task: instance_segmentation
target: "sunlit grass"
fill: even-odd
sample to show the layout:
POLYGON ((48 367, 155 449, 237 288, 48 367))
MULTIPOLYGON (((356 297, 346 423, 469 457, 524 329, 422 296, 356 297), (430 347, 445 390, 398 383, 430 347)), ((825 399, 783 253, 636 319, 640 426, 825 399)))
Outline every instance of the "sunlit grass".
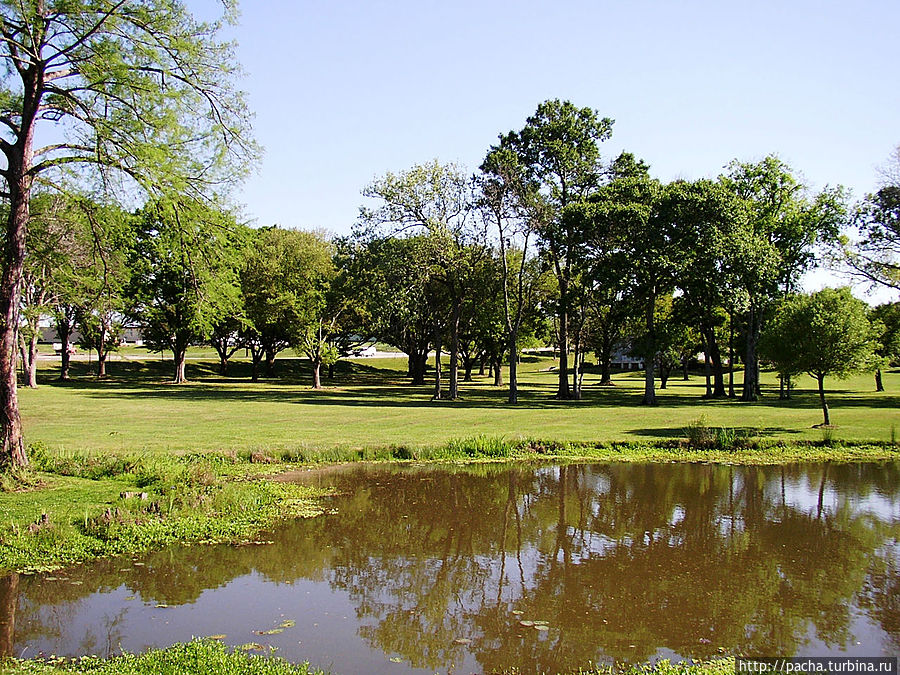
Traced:
MULTIPOLYGON (((589 372, 584 379, 584 400, 565 402, 553 401, 556 379, 551 360, 529 360, 521 365, 521 403, 516 407, 505 403, 506 388, 495 388, 485 375, 462 385, 462 401, 431 401, 431 385, 414 387, 406 384, 403 359, 372 359, 340 364, 334 380, 325 379, 325 390, 311 390, 306 362, 291 358, 278 361, 278 377, 250 383, 248 363, 240 359, 233 363, 230 378, 218 377, 215 360, 194 359, 188 366, 189 384, 168 384, 170 362, 135 355, 129 360, 110 364, 110 379, 101 382, 90 376, 87 362, 74 363, 74 380, 66 385, 54 382, 55 362, 43 362, 39 389, 19 389, 28 442, 40 441, 51 449, 160 452, 358 448, 400 444, 437 447, 453 439, 485 435, 509 439, 532 438, 565 441, 641 441, 683 436, 685 428, 702 415, 711 425, 783 440, 822 440, 821 413, 811 377, 799 377, 792 401, 779 401, 774 375, 763 373, 764 399, 751 405, 731 400, 706 401, 703 377, 694 375, 686 382, 676 375, 659 394, 659 407, 641 407, 642 373, 623 373, 615 376, 616 387, 598 387, 599 376, 589 372)), ((900 371, 885 372, 886 393, 875 394, 873 378, 869 374, 830 383, 829 399, 836 440, 890 441, 900 426, 900 371)))

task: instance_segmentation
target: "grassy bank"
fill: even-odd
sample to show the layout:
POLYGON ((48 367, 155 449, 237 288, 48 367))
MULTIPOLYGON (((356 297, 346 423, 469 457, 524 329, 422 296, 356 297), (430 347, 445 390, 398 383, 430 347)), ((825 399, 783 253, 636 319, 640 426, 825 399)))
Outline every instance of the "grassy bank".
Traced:
POLYGON ((32 446, 33 470, 2 479, 5 491, 0 492, 0 570, 31 572, 53 569, 104 556, 147 551, 176 543, 215 543, 244 541, 283 518, 319 515, 321 491, 306 487, 260 479, 273 468, 255 458, 220 455, 165 457, 51 453, 32 446))
MULTIPOLYGON (((186 644, 178 644, 163 650, 152 650, 140 655, 127 655, 106 660, 91 657, 70 661, 9 661, 1 664, 8 675, 60 675, 64 673, 103 675, 180 675, 187 672, 196 675, 311 675, 324 672, 312 669, 307 664, 295 665, 281 659, 249 655, 236 651, 230 651, 224 646, 212 640, 197 640, 186 644)), ((605 667, 577 671, 581 675, 723 675, 734 672, 734 659, 725 658, 706 662, 674 664, 668 661, 659 662, 653 666, 605 667)), ((512 669, 508 675, 520 672, 512 669)))
POLYGON ((452 441, 439 447, 399 445, 364 449, 343 448, 173 455, 100 452, 86 453, 54 451, 32 445, 33 470, 2 481, 6 491, 0 493, 0 570, 35 571, 53 569, 103 556, 146 551, 177 543, 239 542, 252 539, 256 533, 283 518, 317 515, 323 511, 322 492, 306 486, 271 480, 271 476, 296 467, 358 461, 390 462, 403 461, 452 462, 504 461, 725 462, 733 464, 773 464, 808 461, 900 461, 900 446, 889 443, 787 442, 738 434, 730 429, 709 427, 696 423, 686 431, 691 439, 636 443, 587 443, 531 440, 513 441, 484 436, 452 441))

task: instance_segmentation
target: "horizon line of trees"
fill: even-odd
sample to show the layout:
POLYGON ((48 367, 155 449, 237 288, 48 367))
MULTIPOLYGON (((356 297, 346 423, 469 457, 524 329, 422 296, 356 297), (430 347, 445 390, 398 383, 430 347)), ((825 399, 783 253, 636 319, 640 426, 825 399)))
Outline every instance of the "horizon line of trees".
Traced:
MULTIPOLYGON (((434 353, 433 398, 459 399, 461 381, 471 380, 474 367, 489 367, 499 387, 507 364, 510 403, 518 401, 517 362, 523 346, 552 345, 559 352, 557 399, 581 399, 586 354, 596 353, 603 385, 611 385, 612 356, 627 350, 645 362, 644 404, 656 405, 656 387, 699 352, 704 355, 708 397, 736 397, 734 371, 739 360, 744 367, 742 401, 758 398, 760 353, 780 371, 783 397, 789 397, 793 377, 810 369, 784 366, 785 356, 765 334, 777 332, 781 308, 797 299, 801 274, 824 261, 825 251, 852 247, 842 227, 864 213, 871 236, 874 219, 869 202, 850 210, 841 187, 809 194, 787 165, 773 155, 755 163, 732 162, 716 180, 661 182, 651 177, 648 164, 625 152, 606 164, 600 159, 599 144, 611 134, 612 123, 592 110, 556 100, 543 102, 521 130, 501 135, 474 176, 455 165, 432 161, 376 179, 362 191, 369 199, 349 237, 271 227, 256 230, 240 224, 226 209, 185 200, 156 200, 129 214, 117 206, 38 193, 34 199, 20 347, 30 386, 34 386, 37 320, 51 313, 63 344, 77 325, 85 347, 97 351, 100 376, 126 322, 142 326, 148 348, 174 352, 174 382, 183 382, 186 347, 207 342, 219 353, 222 375, 235 351, 246 348, 252 359, 252 378, 273 374, 276 355, 289 348, 311 360, 314 387, 321 388, 321 371, 369 340, 389 343, 407 354, 410 382, 425 385, 429 354, 434 353), (446 383, 440 354, 450 353, 446 383)), ((872 368, 881 389, 880 365, 897 358, 897 303, 864 315, 865 354, 852 357, 853 368, 872 368)), ((61 378, 68 378, 68 353, 63 349, 61 378)))

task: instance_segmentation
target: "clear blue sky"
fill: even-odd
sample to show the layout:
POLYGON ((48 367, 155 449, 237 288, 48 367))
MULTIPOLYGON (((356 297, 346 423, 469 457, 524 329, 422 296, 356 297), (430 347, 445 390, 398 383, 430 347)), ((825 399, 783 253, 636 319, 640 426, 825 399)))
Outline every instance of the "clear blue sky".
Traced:
MULTIPOLYGON (((744 2, 620 1, 501 2, 460 0, 290 2, 289 0, 244 1, 240 24, 233 32, 247 76, 244 85, 256 115, 255 132, 266 150, 259 172, 248 181, 239 198, 257 224, 323 228, 345 234, 356 217, 363 187, 376 176, 434 158, 457 162, 474 170, 499 133, 520 128, 542 99, 565 98, 616 120, 612 139, 602 146, 606 159, 626 148, 650 162, 654 175, 664 180, 717 175, 730 159, 754 160, 775 151, 814 187, 842 183, 859 195, 876 187, 876 168, 900 142, 900 1, 842 2, 793 0, 744 2)), ((197 12, 207 12, 216 0, 187 0, 197 12)))

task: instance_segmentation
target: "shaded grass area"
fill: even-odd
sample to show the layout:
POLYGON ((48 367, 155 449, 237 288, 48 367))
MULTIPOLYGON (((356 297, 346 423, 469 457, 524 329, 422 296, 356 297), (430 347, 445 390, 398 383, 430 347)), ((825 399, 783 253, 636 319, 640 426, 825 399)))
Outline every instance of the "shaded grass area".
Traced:
MULTIPOLYGON (((106 675, 182 675, 187 672, 196 675, 311 675, 324 672, 312 669, 307 664, 294 665, 282 659, 246 654, 240 651, 232 651, 212 640, 200 639, 163 649, 152 650, 140 655, 125 655, 108 659, 89 657, 69 661, 60 659, 48 661, 33 660, 25 661, 9 660, 1 664, 4 672, 13 675, 58 675, 64 673, 106 675)), ((652 665, 608 666, 576 671, 582 675, 724 675, 734 672, 735 662, 732 657, 701 662, 675 663, 665 660, 652 665)), ((516 669, 506 671, 506 675, 513 675, 521 671, 516 669)))
MULTIPOLYGON (((822 440, 821 413, 811 377, 800 377, 792 401, 779 401, 774 374, 763 373, 763 400, 749 404, 731 400, 706 400, 703 377, 693 375, 689 381, 670 379, 668 389, 659 391, 660 405, 652 408, 641 406, 642 372, 622 373, 615 377, 616 387, 598 387, 599 374, 587 372, 582 401, 554 401, 556 374, 549 359, 528 358, 521 366, 521 403, 515 407, 505 403, 506 389, 494 387, 486 376, 462 385, 462 401, 431 401, 431 386, 410 386, 405 376, 405 360, 375 359, 339 363, 335 375, 320 392, 310 389, 308 362, 294 358, 278 359, 276 377, 250 383, 248 363, 233 361, 229 378, 219 376, 215 361, 193 360, 188 365, 189 384, 168 385, 170 362, 138 358, 110 364, 111 378, 101 382, 90 376, 87 362, 74 363, 74 381, 57 384, 53 362, 44 362, 38 390, 20 389, 20 398, 28 439, 55 449, 168 453, 256 449, 269 451, 380 447, 395 444, 436 447, 457 438, 484 434, 508 439, 545 438, 561 441, 639 441, 683 436, 683 429, 703 414, 713 425, 782 440, 822 440)), ((873 379, 867 375, 830 383, 829 396, 836 439, 855 441, 889 441, 900 432, 900 371, 885 372, 886 393, 875 394, 873 379)))

